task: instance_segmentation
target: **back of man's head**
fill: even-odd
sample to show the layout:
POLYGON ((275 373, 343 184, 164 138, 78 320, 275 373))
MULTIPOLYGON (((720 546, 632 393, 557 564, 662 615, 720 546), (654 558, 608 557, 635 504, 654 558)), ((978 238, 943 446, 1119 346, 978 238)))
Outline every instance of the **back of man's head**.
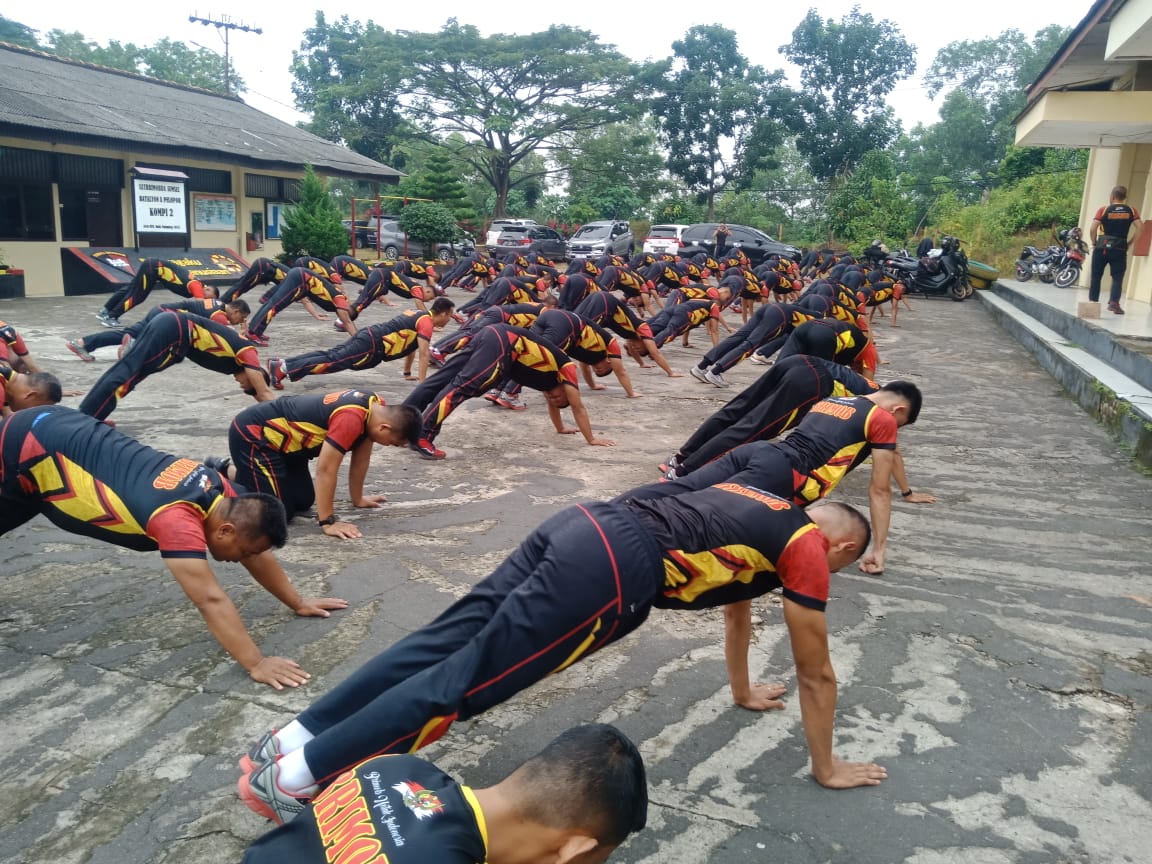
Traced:
POLYGON ((227 519, 243 534, 252 539, 263 537, 267 538, 273 548, 281 548, 287 543, 288 535, 286 512, 283 503, 276 497, 262 493, 252 493, 237 496, 231 499, 227 519))
POLYGON ((922 393, 916 384, 907 381, 897 380, 884 385, 879 392, 886 392, 895 394, 907 402, 909 407, 907 425, 911 425, 916 422, 922 406, 922 393))
POLYGON ((856 543, 854 559, 858 559, 871 543, 871 527, 869 521, 859 510, 843 502, 823 500, 810 506, 806 511, 811 519, 819 523, 822 532, 833 543, 852 541, 856 543))
POLYGON ((237 298, 228 302, 226 308, 233 310, 242 315, 247 316, 251 314, 250 306, 246 301, 241 298, 237 298))
POLYGON ((43 404, 58 404, 62 398, 62 385, 55 375, 42 371, 27 374, 25 379, 28 386, 38 392, 43 400, 43 404))
POLYGON ((437 315, 452 311, 456 304, 450 299, 445 297, 437 297, 432 303, 430 307, 430 313, 437 315))
POLYGON ((523 818, 556 830, 573 832, 594 838, 603 847, 616 847, 632 833, 642 830, 646 823, 648 798, 643 760, 634 744, 615 727, 603 724, 587 724, 567 730, 519 767, 500 785, 506 788, 509 800, 523 818))
POLYGON ((385 413, 387 420, 393 431, 407 442, 413 444, 418 443, 422 433, 423 425, 423 416, 413 405, 385 405, 385 413))

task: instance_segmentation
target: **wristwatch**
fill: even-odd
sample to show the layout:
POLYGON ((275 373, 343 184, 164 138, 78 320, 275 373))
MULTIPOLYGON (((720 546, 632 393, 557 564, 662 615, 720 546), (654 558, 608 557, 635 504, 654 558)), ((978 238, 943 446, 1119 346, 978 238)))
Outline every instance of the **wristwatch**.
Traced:
POLYGON ((335 524, 337 520, 334 514, 333 515, 324 519, 318 519, 317 521, 319 526, 323 527, 335 524))
MULTIPOLYGON (((905 498, 910 497, 912 493, 913 495, 913 491, 910 487, 907 491, 902 491, 900 494, 905 498)), ((326 523, 321 523, 324 524, 326 523)))

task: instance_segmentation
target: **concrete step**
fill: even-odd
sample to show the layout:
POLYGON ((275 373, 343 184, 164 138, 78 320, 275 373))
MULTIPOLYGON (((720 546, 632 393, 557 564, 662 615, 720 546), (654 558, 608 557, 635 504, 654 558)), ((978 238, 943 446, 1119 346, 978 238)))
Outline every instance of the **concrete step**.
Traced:
POLYGON ((1152 360, 1116 342, 1116 336, 1072 315, 998 283, 994 289, 977 291, 975 295, 996 322, 1030 351, 1045 370, 1055 377, 1083 409, 1100 421, 1141 464, 1152 470, 1152 360))

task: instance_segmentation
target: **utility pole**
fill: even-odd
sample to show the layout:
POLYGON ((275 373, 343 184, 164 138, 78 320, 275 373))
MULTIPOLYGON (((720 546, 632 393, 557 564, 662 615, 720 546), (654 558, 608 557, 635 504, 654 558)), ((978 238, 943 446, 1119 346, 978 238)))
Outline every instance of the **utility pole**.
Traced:
POLYGON ((214 26, 221 31, 224 44, 224 70, 225 96, 231 96, 229 37, 230 31, 235 30, 254 33, 258 35, 262 34, 261 28, 233 22, 229 16, 223 15, 217 20, 190 15, 188 20, 192 23, 200 23, 206 26, 214 26))

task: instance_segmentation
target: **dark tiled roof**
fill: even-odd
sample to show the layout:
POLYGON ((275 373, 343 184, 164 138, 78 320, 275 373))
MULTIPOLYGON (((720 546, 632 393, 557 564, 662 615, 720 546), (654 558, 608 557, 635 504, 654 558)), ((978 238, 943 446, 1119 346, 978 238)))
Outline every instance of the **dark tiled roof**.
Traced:
POLYGON ((173 84, 0 43, 0 132, 14 136, 117 147, 134 152, 163 153, 231 161, 260 168, 301 169, 308 162, 320 172, 364 179, 385 180, 402 176, 400 172, 247 106, 240 99, 221 96, 202 89, 173 84))

